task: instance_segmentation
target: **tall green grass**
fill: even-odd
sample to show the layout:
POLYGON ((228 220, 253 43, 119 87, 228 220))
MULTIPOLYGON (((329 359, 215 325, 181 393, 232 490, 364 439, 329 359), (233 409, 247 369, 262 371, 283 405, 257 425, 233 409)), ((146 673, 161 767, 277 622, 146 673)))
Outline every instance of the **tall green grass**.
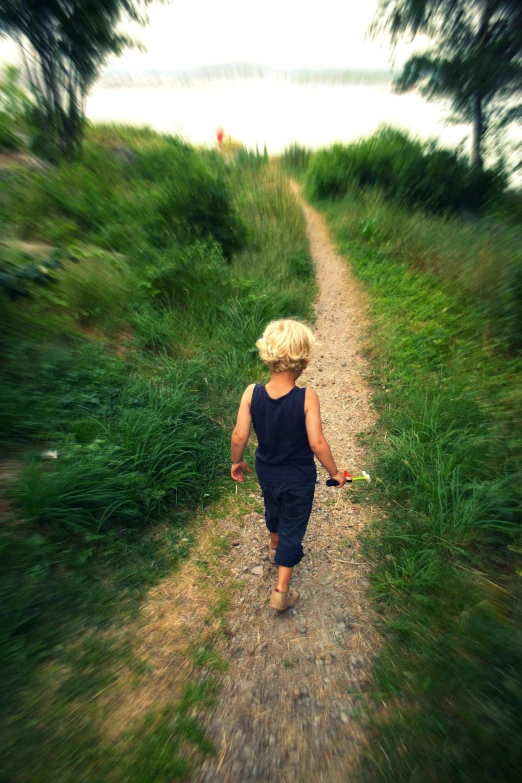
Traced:
POLYGON ((466 223, 440 221, 418 212, 412 215, 374 195, 352 192, 346 199, 322 205, 334 234, 354 270, 369 292, 374 323, 369 350, 379 423, 366 441, 373 453, 375 477, 371 500, 383 510, 362 541, 366 556, 376 566, 372 582, 383 640, 371 686, 376 705, 369 720, 370 743, 364 756, 361 776, 372 781, 469 781, 517 780, 522 760, 518 738, 522 725, 522 629, 520 569, 521 496, 519 479, 522 436, 519 417, 522 364, 513 352, 513 343, 491 330, 490 321, 494 298, 489 290, 481 293, 480 268, 473 266, 474 247, 489 246, 493 257, 511 259, 516 235, 501 223, 496 234, 487 221, 475 226, 475 235, 466 223), (467 262, 468 280, 455 261, 459 257, 467 262), (506 244, 493 248, 492 237, 506 238, 506 244))
MULTIPOLYGON (((262 157, 240 159, 236 168, 212 153, 199 152, 174 139, 140 129, 90 128, 84 157, 45 175, 19 172, 2 192, 1 216, 8 244, 37 256, 41 249, 76 259, 79 263, 66 262, 55 285, 33 288, 31 300, 1 301, 0 434, 4 453, 14 467, 2 484, 4 502, 9 504, 8 519, 1 536, 3 610, 0 616, 0 639, 4 677, 3 704, 26 718, 35 699, 43 710, 38 687, 42 663, 59 658, 69 645, 69 634, 87 634, 100 624, 109 628, 138 603, 144 587, 164 575, 187 552, 192 511, 220 496, 229 473, 229 433, 243 388, 264 374, 254 346, 267 321, 281 316, 310 317, 315 286, 302 215, 283 178, 262 157), (41 456, 56 451, 57 460, 41 456)), ((10 763, 42 776, 37 740, 7 721, 10 763)), ((49 747, 62 747, 62 773, 70 764, 60 731, 68 710, 62 705, 60 714, 50 714, 49 747)), ((107 675, 110 652, 98 668, 107 675)), ((97 770, 87 753, 86 769, 97 770)), ((92 695, 101 683, 93 679, 92 695)))
POLYGON ((383 270, 388 259, 443 280, 450 290, 456 291, 464 309, 470 307, 480 318, 485 351, 495 349, 495 344, 500 342, 502 351, 517 352, 521 348, 522 322, 522 256, 520 251, 522 234, 518 225, 493 214, 474 221, 427 215, 420 211, 406 210, 387 200, 381 191, 369 190, 362 192, 353 192, 337 203, 333 202, 327 207, 334 222, 344 226, 343 230, 383 255, 383 270))
POLYGON ((305 172, 312 156, 312 151, 296 143, 294 143, 285 149, 282 156, 282 161, 285 167, 290 171, 297 174, 305 172))

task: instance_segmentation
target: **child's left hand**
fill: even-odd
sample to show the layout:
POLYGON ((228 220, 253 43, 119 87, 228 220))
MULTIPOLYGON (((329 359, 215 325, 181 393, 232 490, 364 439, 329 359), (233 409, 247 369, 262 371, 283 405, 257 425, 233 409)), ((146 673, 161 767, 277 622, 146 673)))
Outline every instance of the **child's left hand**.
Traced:
POLYGON ((251 472, 248 464, 245 460, 241 460, 241 461, 237 463, 233 463, 231 469, 231 477, 236 481, 240 482, 244 482, 244 470, 249 473, 251 472))

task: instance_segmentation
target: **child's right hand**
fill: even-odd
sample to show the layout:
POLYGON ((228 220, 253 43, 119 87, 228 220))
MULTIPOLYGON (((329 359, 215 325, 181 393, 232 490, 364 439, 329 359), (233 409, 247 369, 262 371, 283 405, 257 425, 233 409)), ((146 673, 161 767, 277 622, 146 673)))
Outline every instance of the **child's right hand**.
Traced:
POLYGON ((250 468, 248 464, 245 460, 241 460, 241 461, 237 463, 233 463, 231 469, 231 477, 236 481, 240 482, 244 482, 244 475, 243 471, 250 473, 250 468))
POLYGON ((346 475, 345 475, 344 471, 340 470, 338 470, 335 474, 331 475, 331 479, 339 483, 333 486, 337 489, 343 486, 347 479, 346 475))

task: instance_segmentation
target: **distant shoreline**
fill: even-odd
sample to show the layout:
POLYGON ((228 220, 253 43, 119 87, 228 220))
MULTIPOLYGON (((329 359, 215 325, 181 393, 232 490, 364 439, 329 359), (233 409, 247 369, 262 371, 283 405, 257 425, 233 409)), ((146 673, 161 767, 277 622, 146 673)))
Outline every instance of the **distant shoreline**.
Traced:
POLYGON ((391 84, 395 73, 390 70, 345 69, 345 70, 278 69, 248 64, 225 64, 213 66, 205 66, 185 71, 168 71, 156 70, 135 72, 111 70, 104 73, 96 87, 107 89, 115 88, 152 87, 156 86, 169 87, 193 87, 226 81, 268 80, 297 85, 320 85, 391 84))

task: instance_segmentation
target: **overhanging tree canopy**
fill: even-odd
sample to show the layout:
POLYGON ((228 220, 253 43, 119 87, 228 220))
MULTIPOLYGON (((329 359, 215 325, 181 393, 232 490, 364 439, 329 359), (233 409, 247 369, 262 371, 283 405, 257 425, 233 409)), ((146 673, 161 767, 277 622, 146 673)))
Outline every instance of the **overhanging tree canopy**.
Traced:
POLYGON ((522 117, 522 106, 519 102, 522 92, 522 0, 381 0, 378 13, 372 29, 374 33, 385 30, 390 32, 394 43, 403 35, 409 34, 412 38, 424 33, 433 43, 432 48, 421 55, 415 55, 408 60, 397 82, 398 89, 405 92, 419 85, 428 99, 446 97, 451 99, 455 120, 472 123, 472 164, 479 167, 483 166, 483 140, 487 133, 522 117))
POLYGON ((125 18, 143 24, 147 21, 143 11, 152 0, 0 0, 0 33, 12 38, 20 44, 28 85, 33 97, 36 123, 42 133, 47 154, 51 159, 61 155, 71 159, 81 142, 84 122, 85 98, 109 55, 121 53, 124 48, 132 44, 129 37, 116 31, 118 23, 125 18))

